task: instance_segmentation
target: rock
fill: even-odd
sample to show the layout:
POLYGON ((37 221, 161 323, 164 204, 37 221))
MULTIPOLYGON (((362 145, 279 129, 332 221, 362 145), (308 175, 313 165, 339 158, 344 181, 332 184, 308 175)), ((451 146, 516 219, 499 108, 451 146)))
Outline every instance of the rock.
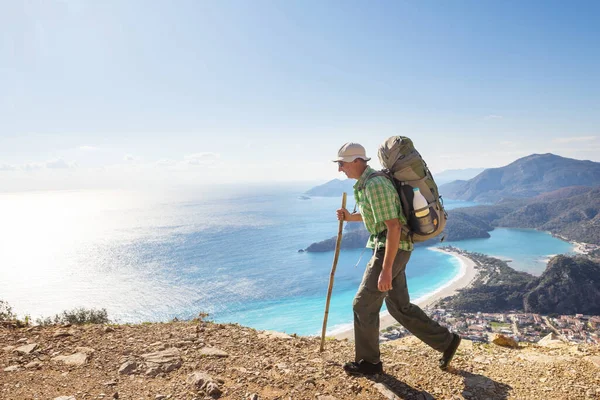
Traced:
POLYGON ((189 384, 193 386, 198 389, 202 388, 205 384, 205 383, 209 382, 213 380, 211 376, 203 372, 196 371, 189 375, 186 381, 189 384))
POLYGON ((134 373, 138 367, 138 364, 134 361, 125 361, 120 367, 118 371, 119 374, 126 375, 130 375, 134 373))
POLYGON ((258 394, 254 393, 250 395, 247 398, 247 400, 259 400, 259 398, 258 394))
POLYGON ((379 393, 387 399, 392 400, 399 400, 400 398, 391 390, 384 384, 382 383, 377 383, 372 386, 379 391, 379 393))
POLYGON ((493 343, 500 346, 514 348, 519 348, 518 344, 515 340, 511 338, 501 334, 497 334, 493 340, 493 343))
POLYGON ((222 393, 222 392, 216 379, 205 373, 200 371, 196 371, 191 374, 187 378, 186 382, 191 385, 196 389, 205 391, 208 395, 214 398, 219 397, 222 393))
POLYGON ((258 338, 264 339, 267 338, 273 338, 287 340, 291 340, 292 336, 286 334, 281 332, 271 331, 264 331, 258 335, 258 338))
POLYGON ((8 345, 10 346, 3 347, 3 349, 2 350, 6 352, 10 352, 14 350, 15 348, 15 346, 14 346, 8 345))
POLYGON ((78 353, 83 353, 89 355, 93 354, 96 351, 92 348, 86 347, 78 347, 74 350, 78 353))
POLYGON ((113 386, 117 385, 117 382, 113 380, 112 381, 108 381, 103 383, 104 386, 113 386))
POLYGON ((27 355, 30 354, 38 348, 38 344, 34 343, 30 344, 18 347, 15 349, 13 350, 21 354, 27 355))
POLYGON ((146 370, 145 375, 151 377, 156 377, 161 371, 159 367, 151 367, 146 370))
POLYGON ((77 399, 73 396, 62 396, 54 398, 54 400, 75 400, 77 399))
POLYGON ((555 333, 551 333, 546 336, 537 342, 538 347, 539 346, 546 347, 560 347, 565 346, 565 343, 559 339, 557 335, 555 333))
POLYGON ((69 356, 58 356, 51 359, 53 361, 66 363, 64 364, 68 365, 77 366, 81 366, 85 364, 88 360, 89 356, 87 354, 83 353, 75 353, 69 356))
POLYGON ((14 365, 7 367, 2 370, 5 372, 16 372, 20 370, 20 369, 19 365, 14 365))
POLYGON ((43 364, 42 362, 38 361, 34 361, 25 365, 25 368, 28 369, 36 369, 40 368, 43 364))
POLYGON ((53 335, 54 338, 64 337, 71 336, 73 335, 68 331, 65 329, 57 329, 53 335))
POLYGON ((114 332, 114 328, 113 328, 109 326, 105 326, 103 330, 104 333, 107 333, 114 332))
POLYGON ((155 396, 155 400, 164 400, 168 397, 166 395, 158 394, 155 396))
POLYGON ((595 367, 600 368, 600 356, 588 356, 586 357, 582 358, 592 363, 595 367))
POLYGON ((217 383, 215 382, 209 382, 204 389, 206 393, 210 396, 214 398, 219 397, 222 393, 217 383))
POLYGON ((141 356, 145 361, 148 366, 158 366, 180 362, 181 362, 180 355, 181 353, 179 349, 175 348, 170 348, 165 350, 144 354, 141 356))
MULTIPOLYGON (((175 370, 181 367, 182 363, 180 356, 181 353, 179 349, 173 347, 168 349, 151 353, 145 354, 141 356, 144 359, 146 366, 150 369, 156 368, 159 371, 167 373, 175 370)), ((154 373, 154 370, 151 372, 154 373)))
POLYGON ((200 355, 210 357, 228 357, 229 355, 225 352, 219 349, 210 347, 203 347, 200 351, 200 355))

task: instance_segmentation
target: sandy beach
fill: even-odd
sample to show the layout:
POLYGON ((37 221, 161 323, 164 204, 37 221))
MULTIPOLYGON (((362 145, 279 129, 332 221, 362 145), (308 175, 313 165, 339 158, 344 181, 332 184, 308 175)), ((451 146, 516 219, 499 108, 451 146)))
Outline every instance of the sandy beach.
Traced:
MULTIPOLYGON (((450 296, 456 293, 458 289, 466 287, 476 278, 479 271, 475 268, 476 264, 473 260, 458 253, 444 250, 437 248, 429 248, 429 250, 443 252, 452 255, 460 260, 461 265, 459 274, 452 280, 442 287, 426 296, 416 299, 413 302, 423 308, 427 307, 439 299, 450 296)), ((395 319, 386 311, 382 311, 380 318, 380 330, 397 323, 395 319)), ((353 328, 336 333, 330 336, 340 339, 353 339, 353 328)))

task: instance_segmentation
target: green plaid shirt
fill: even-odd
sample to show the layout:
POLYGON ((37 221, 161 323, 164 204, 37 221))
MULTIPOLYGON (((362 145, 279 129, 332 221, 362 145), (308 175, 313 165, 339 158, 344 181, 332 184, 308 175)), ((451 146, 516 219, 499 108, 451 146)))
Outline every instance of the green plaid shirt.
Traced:
MULTIPOLYGON (((377 176, 367 181, 366 187, 362 190, 359 190, 364 184, 368 176, 377 171, 368 166, 354 186, 354 197, 367 230, 371 234, 366 246, 368 248, 375 248, 375 242, 377 239, 377 247, 381 248, 385 246, 387 228, 384 221, 397 218, 402 225, 406 225, 406 219, 403 213, 399 197, 393 184, 385 176, 377 176)), ((400 238, 399 250, 412 251, 414 246, 412 242, 403 231, 400 238)))

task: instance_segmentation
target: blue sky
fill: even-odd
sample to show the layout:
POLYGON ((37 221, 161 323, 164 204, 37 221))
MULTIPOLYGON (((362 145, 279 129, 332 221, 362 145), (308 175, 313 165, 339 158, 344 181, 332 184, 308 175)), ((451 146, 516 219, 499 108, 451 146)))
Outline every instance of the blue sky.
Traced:
POLYGON ((600 161, 600 3, 580 1, 188 1, 41 1, 0 3, 0 188, 10 190, 147 185, 250 181, 323 181, 340 176, 330 160, 344 141, 359 141, 374 156, 379 143, 389 136, 399 134, 411 137, 434 172, 457 168, 501 166, 527 154, 551 152, 568 157, 600 161))

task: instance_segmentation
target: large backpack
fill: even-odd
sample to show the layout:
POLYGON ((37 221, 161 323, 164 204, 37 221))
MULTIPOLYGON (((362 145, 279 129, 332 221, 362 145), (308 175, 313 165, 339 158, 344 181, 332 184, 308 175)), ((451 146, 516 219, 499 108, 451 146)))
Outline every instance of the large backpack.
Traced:
POLYGON ((365 182, 376 176, 384 176, 391 180, 399 194, 404 214, 407 218, 409 233, 412 237, 413 242, 422 242, 437 236, 443 231, 446 224, 447 214, 444 209, 442 199, 439 194, 437 185, 425 162, 408 137, 400 136, 394 136, 389 138, 380 145, 378 152, 378 157, 384 169, 370 175, 365 182), (420 232, 418 222, 413 205, 413 188, 418 188, 427 201, 433 224, 435 229, 429 233, 420 232))

